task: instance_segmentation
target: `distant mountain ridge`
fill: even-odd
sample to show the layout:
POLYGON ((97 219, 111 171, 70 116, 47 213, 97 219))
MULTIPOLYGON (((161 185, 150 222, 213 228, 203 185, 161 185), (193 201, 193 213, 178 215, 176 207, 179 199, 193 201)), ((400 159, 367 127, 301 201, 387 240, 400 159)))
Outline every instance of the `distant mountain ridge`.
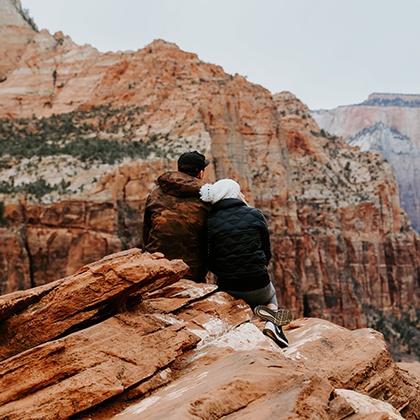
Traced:
POLYGON ((414 146, 409 137, 403 134, 396 129, 388 126, 382 122, 378 122, 373 125, 363 129, 348 139, 348 144, 352 146, 357 146, 363 151, 370 151, 374 150, 383 153, 384 157, 389 160, 389 153, 404 154, 414 153, 414 146))
POLYGON ((363 101, 360 105, 373 106, 381 106, 386 107, 390 106, 401 107, 411 107, 416 108, 420 107, 420 94, 405 94, 383 93, 374 93, 369 95, 367 100, 363 101))
POLYGON ((349 145, 358 147, 363 151, 375 151, 381 153, 394 169, 399 187, 399 192, 401 204, 409 216, 414 228, 420 233, 420 169, 420 94, 373 93, 364 101, 357 105, 340 106, 331 110, 312 111, 312 115, 321 128, 333 134, 345 137, 349 145))

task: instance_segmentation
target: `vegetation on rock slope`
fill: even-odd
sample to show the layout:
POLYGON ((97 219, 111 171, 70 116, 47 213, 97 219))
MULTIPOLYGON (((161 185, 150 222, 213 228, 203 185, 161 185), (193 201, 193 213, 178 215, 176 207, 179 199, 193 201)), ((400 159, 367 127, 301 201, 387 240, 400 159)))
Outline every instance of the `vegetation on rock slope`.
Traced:
POLYGON ((72 192, 71 185, 71 177, 59 177, 52 181, 45 179, 45 173, 49 173, 48 166, 53 161, 57 170, 62 166, 73 166, 72 174, 76 175, 80 170, 102 165, 114 165, 127 160, 145 159, 164 156, 165 152, 157 147, 158 136, 151 136, 145 139, 136 138, 136 133, 138 116, 144 109, 140 107, 132 107, 125 109, 113 109, 109 106, 101 106, 85 111, 76 111, 65 114, 53 115, 49 118, 7 119, 0 119, 0 194, 12 195, 18 193, 27 194, 31 199, 39 200, 53 192, 64 194, 72 192))

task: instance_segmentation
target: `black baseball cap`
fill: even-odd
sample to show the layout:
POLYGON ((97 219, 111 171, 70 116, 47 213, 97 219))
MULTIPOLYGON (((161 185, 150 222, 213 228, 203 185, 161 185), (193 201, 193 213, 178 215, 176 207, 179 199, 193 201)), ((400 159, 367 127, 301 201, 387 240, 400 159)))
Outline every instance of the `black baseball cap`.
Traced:
POLYGON ((178 169, 197 170, 203 170, 209 163, 209 161, 205 159, 205 156, 197 151, 191 152, 186 152, 181 155, 178 160, 178 169))

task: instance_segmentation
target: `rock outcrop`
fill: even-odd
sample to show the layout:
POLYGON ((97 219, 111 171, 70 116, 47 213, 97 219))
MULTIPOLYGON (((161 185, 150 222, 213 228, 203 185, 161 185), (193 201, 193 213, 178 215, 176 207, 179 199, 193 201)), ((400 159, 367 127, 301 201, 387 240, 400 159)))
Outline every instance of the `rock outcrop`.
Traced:
POLYGON ((58 337, 81 324, 89 323, 93 319, 99 319, 110 314, 109 303, 117 306, 115 302, 122 296, 136 292, 142 294, 153 288, 162 288, 162 283, 159 279, 163 277, 166 285, 173 276, 179 276, 186 273, 188 266, 181 261, 173 261, 167 264, 163 262, 156 264, 155 253, 150 258, 137 250, 123 252, 106 257, 96 263, 86 266, 76 274, 71 277, 51 283, 40 289, 32 289, 25 294, 12 295, 12 303, 10 303, 10 294, 0 298, 0 319, 3 318, 2 325, 0 360, 10 357, 27 349, 58 337))
POLYGON ((306 318, 294 321, 286 331, 292 345, 284 352, 260 332, 261 322, 252 318, 252 310, 243 302, 216 290, 216 286, 180 279, 187 268, 182 261, 167 261, 158 254, 149 254, 134 249, 113 255, 85 267, 77 274, 40 287, 3 296, 0 302, 1 332, 11 331, 13 320, 25 318, 31 325, 26 337, 21 333, 19 346, 11 335, 0 343, 0 417, 9 419, 108 418, 118 414, 117 418, 186 418, 215 419, 228 416, 232 418, 264 418, 299 419, 303 418, 346 419, 374 418, 415 419, 420 411, 420 383, 392 361, 381 334, 371 329, 351 331, 323 320, 306 318))
MULTIPOLYGON (((321 317, 352 328, 370 325, 380 327, 401 351, 414 351, 419 291, 418 284, 420 261, 419 238, 411 229, 399 205, 397 190, 390 167, 374 154, 358 153, 337 138, 328 138, 312 119, 306 107, 290 93, 275 95, 240 76, 226 74, 220 66, 204 63, 194 54, 181 51, 176 45, 159 40, 135 52, 102 54, 89 46, 78 46, 62 34, 51 35, 47 31, 35 33, 20 59, 8 73, 7 80, 0 84, 0 238, 0 292, 5 293, 31 286, 37 286, 73 273, 82 265, 115 251, 141 245, 142 214, 146 197, 158 174, 174 165, 175 157, 184 150, 197 149, 207 154, 211 162, 207 175, 209 179, 232 177, 240 182, 250 203, 261 208, 269 220, 274 256, 272 270, 281 301, 299 315, 321 317)), ((19 32, 21 28, 10 23, 10 28, 19 32)))
POLYGON ((398 182, 401 205, 408 214, 414 228, 420 233, 420 175, 418 169, 420 162, 420 95, 380 94, 371 94, 367 100, 357 105, 341 106, 335 109, 315 111, 311 113, 322 128, 334 134, 345 137, 349 144, 360 148, 366 151, 377 151, 392 165, 398 182))
POLYGON ((19 0, 0 0, 0 37, 1 41, 0 46, 0 84, 5 82, 9 74, 18 64, 28 45, 37 33, 36 27, 28 15, 23 9, 19 0))
MULTIPOLYGON (((297 228, 291 236, 281 238, 276 252, 285 258, 279 260, 279 270, 275 277, 281 280, 278 289, 282 295, 282 301, 293 307, 296 303, 291 290, 302 290, 301 313, 330 319, 339 324, 354 328, 370 325, 380 329, 402 351, 418 340, 418 313, 419 245, 419 237, 410 228, 406 218, 399 206, 397 189, 391 168, 377 153, 366 153, 345 144, 343 140, 322 130, 310 116, 310 110, 289 93, 284 92, 274 96, 278 109, 282 129, 286 140, 289 159, 289 189, 296 200, 297 228), (407 292, 413 299, 400 316, 393 311, 407 298, 396 296, 407 287, 407 292), (399 265, 397 277, 391 274, 390 261, 399 265), (293 270, 288 266, 294 259, 293 270), (404 279, 411 279, 403 286, 404 279)), ((414 354, 420 355, 418 348, 414 354)))

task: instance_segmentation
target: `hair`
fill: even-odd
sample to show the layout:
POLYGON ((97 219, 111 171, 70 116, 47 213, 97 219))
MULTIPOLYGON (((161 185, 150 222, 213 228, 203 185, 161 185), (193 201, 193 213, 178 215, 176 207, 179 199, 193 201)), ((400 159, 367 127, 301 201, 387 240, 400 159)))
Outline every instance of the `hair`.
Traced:
POLYGON ((197 167, 186 166, 182 166, 178 165, 178 171, 189 175, 193 177, 197 177, 197 175, 204 169, 195 168, 197 167))

